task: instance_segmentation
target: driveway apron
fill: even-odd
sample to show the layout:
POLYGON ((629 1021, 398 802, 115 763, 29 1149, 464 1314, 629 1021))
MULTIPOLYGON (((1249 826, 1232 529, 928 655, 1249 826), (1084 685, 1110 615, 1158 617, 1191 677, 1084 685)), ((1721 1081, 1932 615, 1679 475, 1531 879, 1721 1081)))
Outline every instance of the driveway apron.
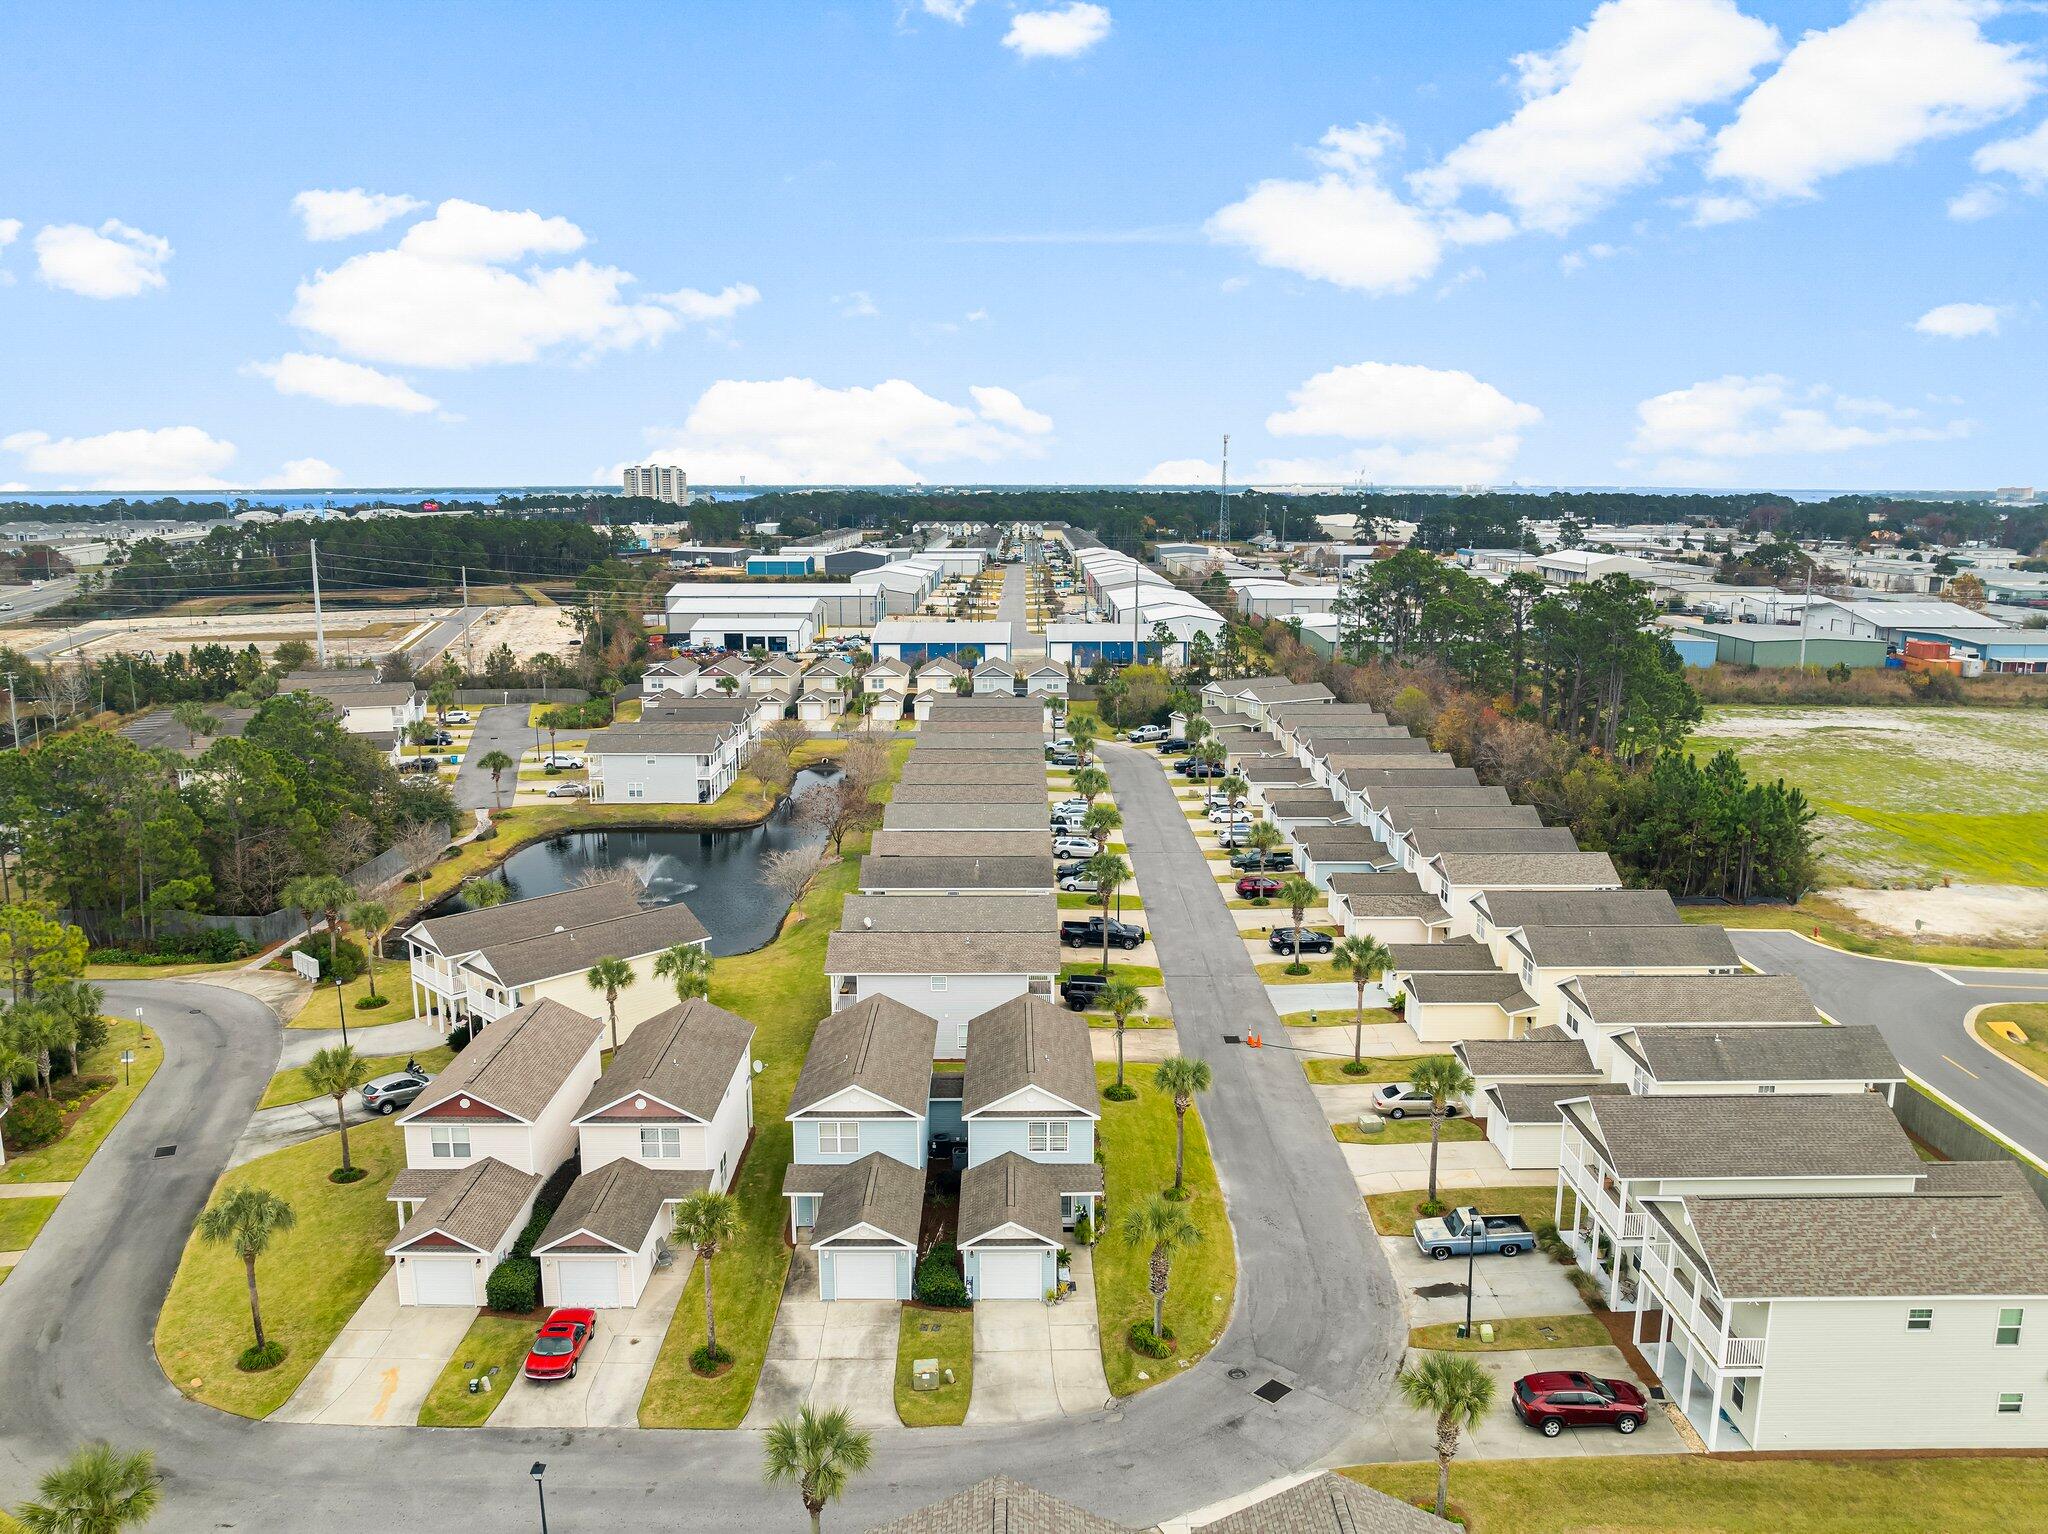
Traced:
POLYGON ((277 1415, 279 1421, 368 1426, 410 1426, 416 1423, 421 1404, 462 1341, 477 1311, 466 1307, 402 1306, 398 1299, 395 1268, 387 1272, 277 1415))

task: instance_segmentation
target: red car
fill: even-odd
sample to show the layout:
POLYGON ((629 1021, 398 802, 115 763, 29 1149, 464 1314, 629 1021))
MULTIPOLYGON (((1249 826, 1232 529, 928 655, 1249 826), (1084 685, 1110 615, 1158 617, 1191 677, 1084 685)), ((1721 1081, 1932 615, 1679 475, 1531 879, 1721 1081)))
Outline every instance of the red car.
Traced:
POLYGON ((1604 1379, 1577 1371, 1533 1373, 1518 1380, 1513 1393, 1513 1408, 1518 1417, 1548 1437, 1557 1437, 1565 1427, 1610 1425, 1623 1434, 1633 1434, 1644 1422, 1647 1409, 1645 1395, 1633 1384, 1622 1380, 1604 1379))
POLYGON ((585 1308, 562 1308, 554 1310, 540 1328, 525 1361, 524 1372, 527 1378, 539 1381, 573 1378, 576 1373, 580 1356, 593 1334, 597 1323, 595 1311, 585 1308))
POLYGON ((1283 885, 1280 880, 1264 875, 1246 875, 1238 880, 1235 887, 1238 897, 1248 899, 1278 896, 1283 885))

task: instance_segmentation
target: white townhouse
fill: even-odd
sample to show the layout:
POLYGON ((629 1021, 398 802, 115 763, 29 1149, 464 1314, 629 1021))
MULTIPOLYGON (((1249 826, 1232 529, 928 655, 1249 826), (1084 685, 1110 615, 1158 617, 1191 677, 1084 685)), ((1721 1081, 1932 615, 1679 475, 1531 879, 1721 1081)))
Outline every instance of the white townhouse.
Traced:
POLYGON ((1515 969, 1518 956, 1510 951, 1509 935, 1520 928, 1617 927, 1677 926, 1681 920, 1668 891, 1646 889, 1582 891, 1483 891, 1473 899, 1473 937, 1491 950, 1496 962, 1506 969, 1515 969))
POLYGON ((701 670, 698 662, 685 656, 676 656, 651 664, 641 677, 642 698, 666 695, 685 697, 697 697, 701 670))
POLYGON ((1347 806, 1355 806, 1354 817, 1379 840, 1390 845, 1396 834, 1389 820, 1394 811, 1418 807, 1437 809, 1511 808, 1505 789, 1480 784, 1470 768, 1405 769, 1359 769, 1346 767, 1341 776, 1347 806))
POLYGON ((747 736, 738 725, 722 723, 644 722, 606 727, 589 735, 584 748, 590 801, 594 803, 707 804, 718 800, 739 775, 747 736))
POLYGON ((1424 892, 1412 872, 1332 873, 1325 887, 1325 898, 1333 921, 1345 936, 1369 936, 1385 944, 1423 944, 1436 941, 1449 922, 1437 898, 1424 892))
POLYGON ((896 657, 886 657, 871 664, 862 675, 862 688, 871 698, 894 697, 900 701, 910 692, 913 670, 911 665, 896 657))
POLYGON ((1750 1027, 1815 1025, 1823 1022, 1803 984, 1794 977, 1742 973, 1710 976, 1592 975, 1575 978, 1563 985, 1561 1027, 1568 1034, 1585 1042, 1597 1070, 1615 1070, 1612 1039, 1623 1031, 1659 1026, 1745 1029, 1750 1027))
POLYGON ((463 972, 463 963, 482 949, 627 916, 640 910, 638 883, 626 881, 605 882, 472 911, 426 918, 402 934, 408 955, 414 1012, 445 1032, 472 1016, 469 979, 463 972))
POLYGON ((1332 702, 1335 695, 1322 683, 1296 683, 1283 677, 1265 676, 1226 681, 1213 681, 1202 688, 1202 698, 1205 708, 1212 706, 1227 712, 1247 716, 1254 724, 1264 724, 1269 705, 1308 702, 1332 702))
POLYGON ((753 1025, 703 999, 693 999, 649 1017, 625 1040, 574 1115, 582 1169, 532 1250, 541 1270, 542 1301, 551 1306, 626 1307, 637 1306, 673 1227, 676 1204, 697 1193, 726 1191, 736 1175, 753 1126, 753 1025))
POLYGON ((831 984, 835 1011, 882 995, 914 1008, 937 1023, 934 1058, 959 1058, 967 1053, 970 1021, 1006 1000, 1033 995, 1049 997, 1063 961, 1055 924, 1032 931, 914 931, 842 930, 829 936, 824 970, 831 984))
POLYGON ((1439 853, 1415 871, 1424 889, 1438 896, 1451 920, 1451 936, 1470 936, 1476 919, 1472 903, 1485 890, 1619 890, 1623 881, 1608 855, 1600 851, 1526 854, 1439 853))
POLYGON ((1509 972, 1519 975, 1523 987, 1537 1004, 1538 1024, 1562 1024, 1565 984, 1576 978, 1615 974, 1681 976, 1735 975, 1744 968, 1724 928, 1680 923, 1660 926, 1521 927, 1509 932, 1504 945, 1509 972))
POLYGON ((975 667, 972 674, 974 695, 1014 697, 1017 692, 1018 668, 1007 659, 986 660, 975 667))
POLYGON ((344 732, 359 735, 403 737, 407 727, 426 718, 425 701, 411 682, 382 682, 371 668, 332 669, 291 672, 278 682, 279 692, 300 692, 325 700, 337 713, 344 732))
POLYGON ((1723 1028, 1696 1026, 1641 1027, 1615 1035, 1609 1064, 1611 1081, 1638 1095, 1779 1094, 1876 1093, 1893 1103, 1905 1073, 1877 1028, 1867 1025, 1816 1024, 1723 1028))
POLYGON ((1065 699, 1070 693, 1070 669, 1057 661, 1048 660, 1020 666, 1020 677, 1024 695, 1049 699, 1065 699))

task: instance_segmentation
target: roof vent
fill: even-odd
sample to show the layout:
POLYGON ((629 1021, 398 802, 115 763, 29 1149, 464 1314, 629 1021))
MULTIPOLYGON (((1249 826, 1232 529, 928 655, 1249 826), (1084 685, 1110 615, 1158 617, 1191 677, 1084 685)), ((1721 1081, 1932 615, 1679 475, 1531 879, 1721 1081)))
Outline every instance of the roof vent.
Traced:
POLYGON ((871 929, 873 925, 872 916, 862 916, 862 925, 863 929, 871 929))

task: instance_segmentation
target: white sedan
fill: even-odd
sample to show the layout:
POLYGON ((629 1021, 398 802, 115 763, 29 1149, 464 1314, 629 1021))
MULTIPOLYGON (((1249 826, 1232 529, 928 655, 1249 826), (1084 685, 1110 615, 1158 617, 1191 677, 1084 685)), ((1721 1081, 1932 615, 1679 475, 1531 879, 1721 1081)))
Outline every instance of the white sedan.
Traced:
POLYGON ((1207 818, 1214 825, 1249 826, 1255 818, 1249 810, 1241 807, 1219 806, 1210 810, 1207 818))

